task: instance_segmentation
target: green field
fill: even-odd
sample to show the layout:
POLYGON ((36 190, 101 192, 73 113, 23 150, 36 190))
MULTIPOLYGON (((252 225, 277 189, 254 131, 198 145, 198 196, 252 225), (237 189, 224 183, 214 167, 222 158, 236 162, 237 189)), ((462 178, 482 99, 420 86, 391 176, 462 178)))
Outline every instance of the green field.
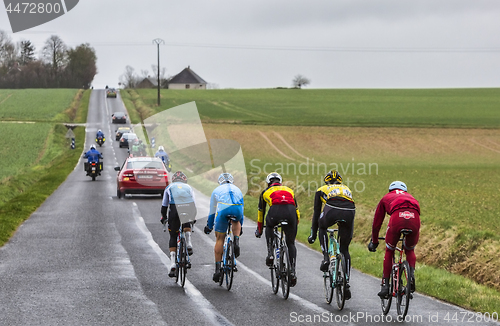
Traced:
POLYGON ((0 120, 9 121, 56 121, 63 122, 65 121, 61 115, 62 109, 66 109, 70 106, 78 91, 77 89, 18 89, 14 90, 10 89, 0 89, 0 120))
POLYGON ((241 144, 245 159, 249 190, 245 200, 245 215, 254 219, 257 214, 257 197, 265 185, 263 181, 268 173, 276 170, 282 174, 286 184, 296 192, 302 218, 299 228, 298 239, 304 242, 309 234, 314 194, 329 168, 338 169, 353 192, 357 207, 353 248, 353 266, 380 277, 382 269, 382 249, 375 256, 365 249, 370 236, 373 214, 380 198, 387 192, 388 185, 395 180, 405 181, 411 193, 420 201, 422 212, 421 237, 416 251, 418 260, 417 279, 419 291, 480 311, 492 311, 500 301, 500 218, 500 175, 497 171, 500 163, 500 89, 374 90, 277 90, 236 90, 180 91, 162 90, 162 106, 156 107, 156 90, 121 91, 130 112, 136 106, 135 123, 161 110, 196 100, 207 139, 233 139, 241 144), (455 288, 464 288, 472 294, 466 298, 455 288), (454 289, 442 287, 441 281, 454 289), (482 287, 472 281, 491 287, 482 287))
POLYGON ((84 139, 85 129, 76 127, 75 131, 78 147, 74 150, 70 149, 69 140, 64 137, 68 128, 55 121, 78 122, 86 121, 86 115, 90 93, 76 90, 0 90, 0 127, 4 135, 4 144, 0 150, 0 154, 3 158, 0 162, 0 247, 8 240, 20 224, 32 214, 37 208, 66 178, 68 174, 72 171, 80 156, 83 145, 78 139, 84 139), (21 124, 18 120, 25 120, 21 124))
MULTIPOLYGON (((252 124, 320 126, 379 126, 430 127, 460 127, 497 128, 500 124, 500 89, 492 88, 488 89, 412 89, 408 90, 380 89, 355 90, 349 89, 296 89, 218 90, 161 90, 161 108, 156 107, 157 99, 157 91, 153 89, 136 90, 140 95, 140 100, 155 111, 166 109, 195 100, 201 116, 204 121, 252 124)), ((130 96, 125 90, 120 93, 125 98, 130 96)))

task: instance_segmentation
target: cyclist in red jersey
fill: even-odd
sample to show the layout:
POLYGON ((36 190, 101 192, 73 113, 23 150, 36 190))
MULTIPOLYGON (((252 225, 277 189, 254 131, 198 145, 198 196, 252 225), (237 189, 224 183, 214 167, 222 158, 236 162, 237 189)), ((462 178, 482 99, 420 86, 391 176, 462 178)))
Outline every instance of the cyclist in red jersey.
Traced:
POLYGON ((389 281, 395 249, 400 238, 400 233, 402 229, 409 229, 413 232, 406 236, 403 246, 407 260, 410 266, 411 293, 415 291, 415 285, 414 272, 416 261, 416 257, 414 249, 418 242, 420 226, 420 207, 418 202, 412 195, 408 193, 406 184, 400 181, 395 181, 390 184, 388 193, 382 198, 377 207, 374 217, 372 228, 372 236, 368 248, 371 252, 375 252, 379 243, 378 239, 380 230, 386 214, 390 215, 390 218, 385 237, 386 249, 383 266, 383 277, 381 286, 381 290, 377 295, 382 298, 387 298, 389 294, 389 281))

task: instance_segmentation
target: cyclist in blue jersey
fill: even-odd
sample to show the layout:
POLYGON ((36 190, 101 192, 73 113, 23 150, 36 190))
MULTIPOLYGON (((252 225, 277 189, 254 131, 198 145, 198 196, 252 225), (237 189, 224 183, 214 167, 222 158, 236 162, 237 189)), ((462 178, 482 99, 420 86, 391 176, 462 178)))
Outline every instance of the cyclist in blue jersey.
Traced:
POLYGON ((232 183, 235 181, 230 173, 222 173, 219 177, 218 181, 219 185, 213 192, 211 196, 210 209, 207 224, 204 229, 205 234, 209 234, 215 226, 216 243, 214 247, 215 261, 215 272, 213 275, 213 281, 219 282, 221 275, 221 268, 223 249, 226 232, 228 228, 228 215, 232 215, 236 216, 236 221, 232 221, 232 228, 234 236, 234 253, 236 258, 240 255, 239 238, 241 234, 241 229, 243 222, 243 208, 244 204, 243 195, 240 189, 232 183))
MULTIPOLYGON (((170 257, 171 263, 169 275, 171 277, 175 277, 176 267, 176 259, 177 237, 181 224, 179 216, 180 213, 187 213, 190 221, 194 220, 197 212, 194 199, 194 193, 192 188, 187 183, 187 177, 182 171, 176 171, 172 177, 172 183, 165 188, 161 211, 162 219, 159 221, 163 224, 167 223, 170 236, 169 245, 170 257)), ((189 256, 193 253, 191 238, 191 222, 182 224, 183 231, 185 232, 186 244, 189 256)))

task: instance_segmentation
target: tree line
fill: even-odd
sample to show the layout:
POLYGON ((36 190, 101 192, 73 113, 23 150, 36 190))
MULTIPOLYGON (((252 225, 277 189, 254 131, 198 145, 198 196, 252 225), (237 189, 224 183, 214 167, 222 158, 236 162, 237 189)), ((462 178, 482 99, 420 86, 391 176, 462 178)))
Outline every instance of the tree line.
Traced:
POLYGON ((74 48, 68 47, 61 38, 55 35, 50 36, 46 41, 37 58, 35 46, 28 40, 24 40, 14 44, 7 33, 0 29, 0 88, 80 88, 89 89, 97 71, 95 50, 87 43, 79 45, 74 48))

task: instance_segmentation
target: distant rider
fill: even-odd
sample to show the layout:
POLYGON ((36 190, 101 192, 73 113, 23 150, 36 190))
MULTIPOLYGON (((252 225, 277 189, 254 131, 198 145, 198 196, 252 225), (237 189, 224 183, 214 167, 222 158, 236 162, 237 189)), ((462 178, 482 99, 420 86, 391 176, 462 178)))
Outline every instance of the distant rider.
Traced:
POLYGON ((291 266, 291 286, 295 286, 297 281, 295 268, 296 264, 296 253, 295 240, 297 232, 297 225, 300 219, 300 214, 297 205, 293 190, 288 187, 282 185, 282 178, 278 173, 274 172, 267 175, 266 182, 268 186, 261 194, 259 198, 257 230, 255 232, 256 237, 260 237, 263 232, 263 226, 264 216, 266 212, 266 204, 270 206, 269 210, 266 217, 266 232, 265 232, 268 254, 266 258, 266 266, 273 266, 272 240, 273 236, 273 229, 280 221, 287 221, 288 225, 283 227, 286 237, 286 241, 289 251, 291 266))
POLYGON ((171 169, 170 160, 168 155, 165 151, 163 146, 159 146, 158 149, 159 150, 155 153, 155 157, 161 158, 163 162, 167 168, 167 169, 169 173, 171 169))
MULTIPOLYGON (((160 221, 163 224, 167 223, 170 236, 169 245, 170 257, 171 263, 169 275, 171 277, 175 277, 176 267, 176 259, 177 237, 181 224, 179 216, 180 213, 188 213, 188 219, 192 221, 194 220, 197 212, 194 199, 194 193, 192 188, 187 183, 187 177, 182 171, 176 171, 172 177, 172 183, 165 188, 161 211, 161 215, 162 217, 160 221)), ((183 231, 185 232, 186 244, 189 256, 193 253, 191 238, 191 222, 187 222, 182 224, 183 231)))
POLYGON ((104 142, 105 137, 104 134, 101 129, 99 129, 96 134, 96 139, 99 139, 97 138, 102 137, 104 142))
POLYGON ((400 181, 395 181, 390 184, 388 193, 382 198, 377 207, 374 217, 372 228, 372 236, 368 248, 371 252, 375 252, 379 243, 378 239, 380 230, 386 214, 390 214, 390 218, 385 237, 386 249, 383 266, 383 276, 381 290, 378 294, 379 297, 386 298, 389 296, 389 281, 395 249, 400 238, 400 233, 402 229, 409 229, 413 232, 406 236, 403 246, 407 260, 410 266, 410 286, 411 292, 415 292, 415 284, 414 273, 416 262, 416 257, 414 249, 418 242, 420 226, 420 208, 419 203, 413 196, 408 193, 406 184, 400 181))
MULTIPOLYGON (((96 148, 94 144, 92 144, 89 151, 85 153, 83 157, 88 159, 88 163, 99 163, 99 159, 103 159, 103 157, 100 152, 96 150, 96 148)), ((89 175, 89 172, 87 168, 87 175, 89 175)), ((100 176, 100 172, 99 170, 99 174, 100 176)))
MULTIPOLYGON (((312 220, 311 234, 308 238, 308 242, 313 244, 316 239, 318 227, 321 247, 323 252, 324 258, 320 266, 320 270, 324 272, 328 271, 330 263, 328 251, 329 243, 327 228, 340 221, 338 224, 340 244, 340 251, 344 256, 347 263, 347 282, 349 282, 351 263, 349 251, 349 245, 352 239, 355 213, 355 206, 350 189, 342 182, 342 177, 337 171, 333 170, 326 174, 324 178, 325 185, 319 188, 316 193, 314 201, 314 212, 312 220), (325 203, 323 211, 321 209, 325 203)), ((351 299, 350 285, 347 283, 345 289, 345 300, 351 299)))
POLYGON ((215 226, 216 243, 214 248, 215 260, 215 272, 213 275, 213 281, 219 282, 221 275, 221 266, 225 236, 228 228, 228 215, 236 216, 236 220, 231 222, 234 236, 234 253, 236 258, 240 255, 239 238, 244 217, 243 216, 244 199, 241 190, 233 184, 234 180, 233 176, 229 173, 222 173, 218 179, 219 186, 212 192, 210 203, 210 209, 207 224, 204 229, 205 234, 209 234, 215 226))

